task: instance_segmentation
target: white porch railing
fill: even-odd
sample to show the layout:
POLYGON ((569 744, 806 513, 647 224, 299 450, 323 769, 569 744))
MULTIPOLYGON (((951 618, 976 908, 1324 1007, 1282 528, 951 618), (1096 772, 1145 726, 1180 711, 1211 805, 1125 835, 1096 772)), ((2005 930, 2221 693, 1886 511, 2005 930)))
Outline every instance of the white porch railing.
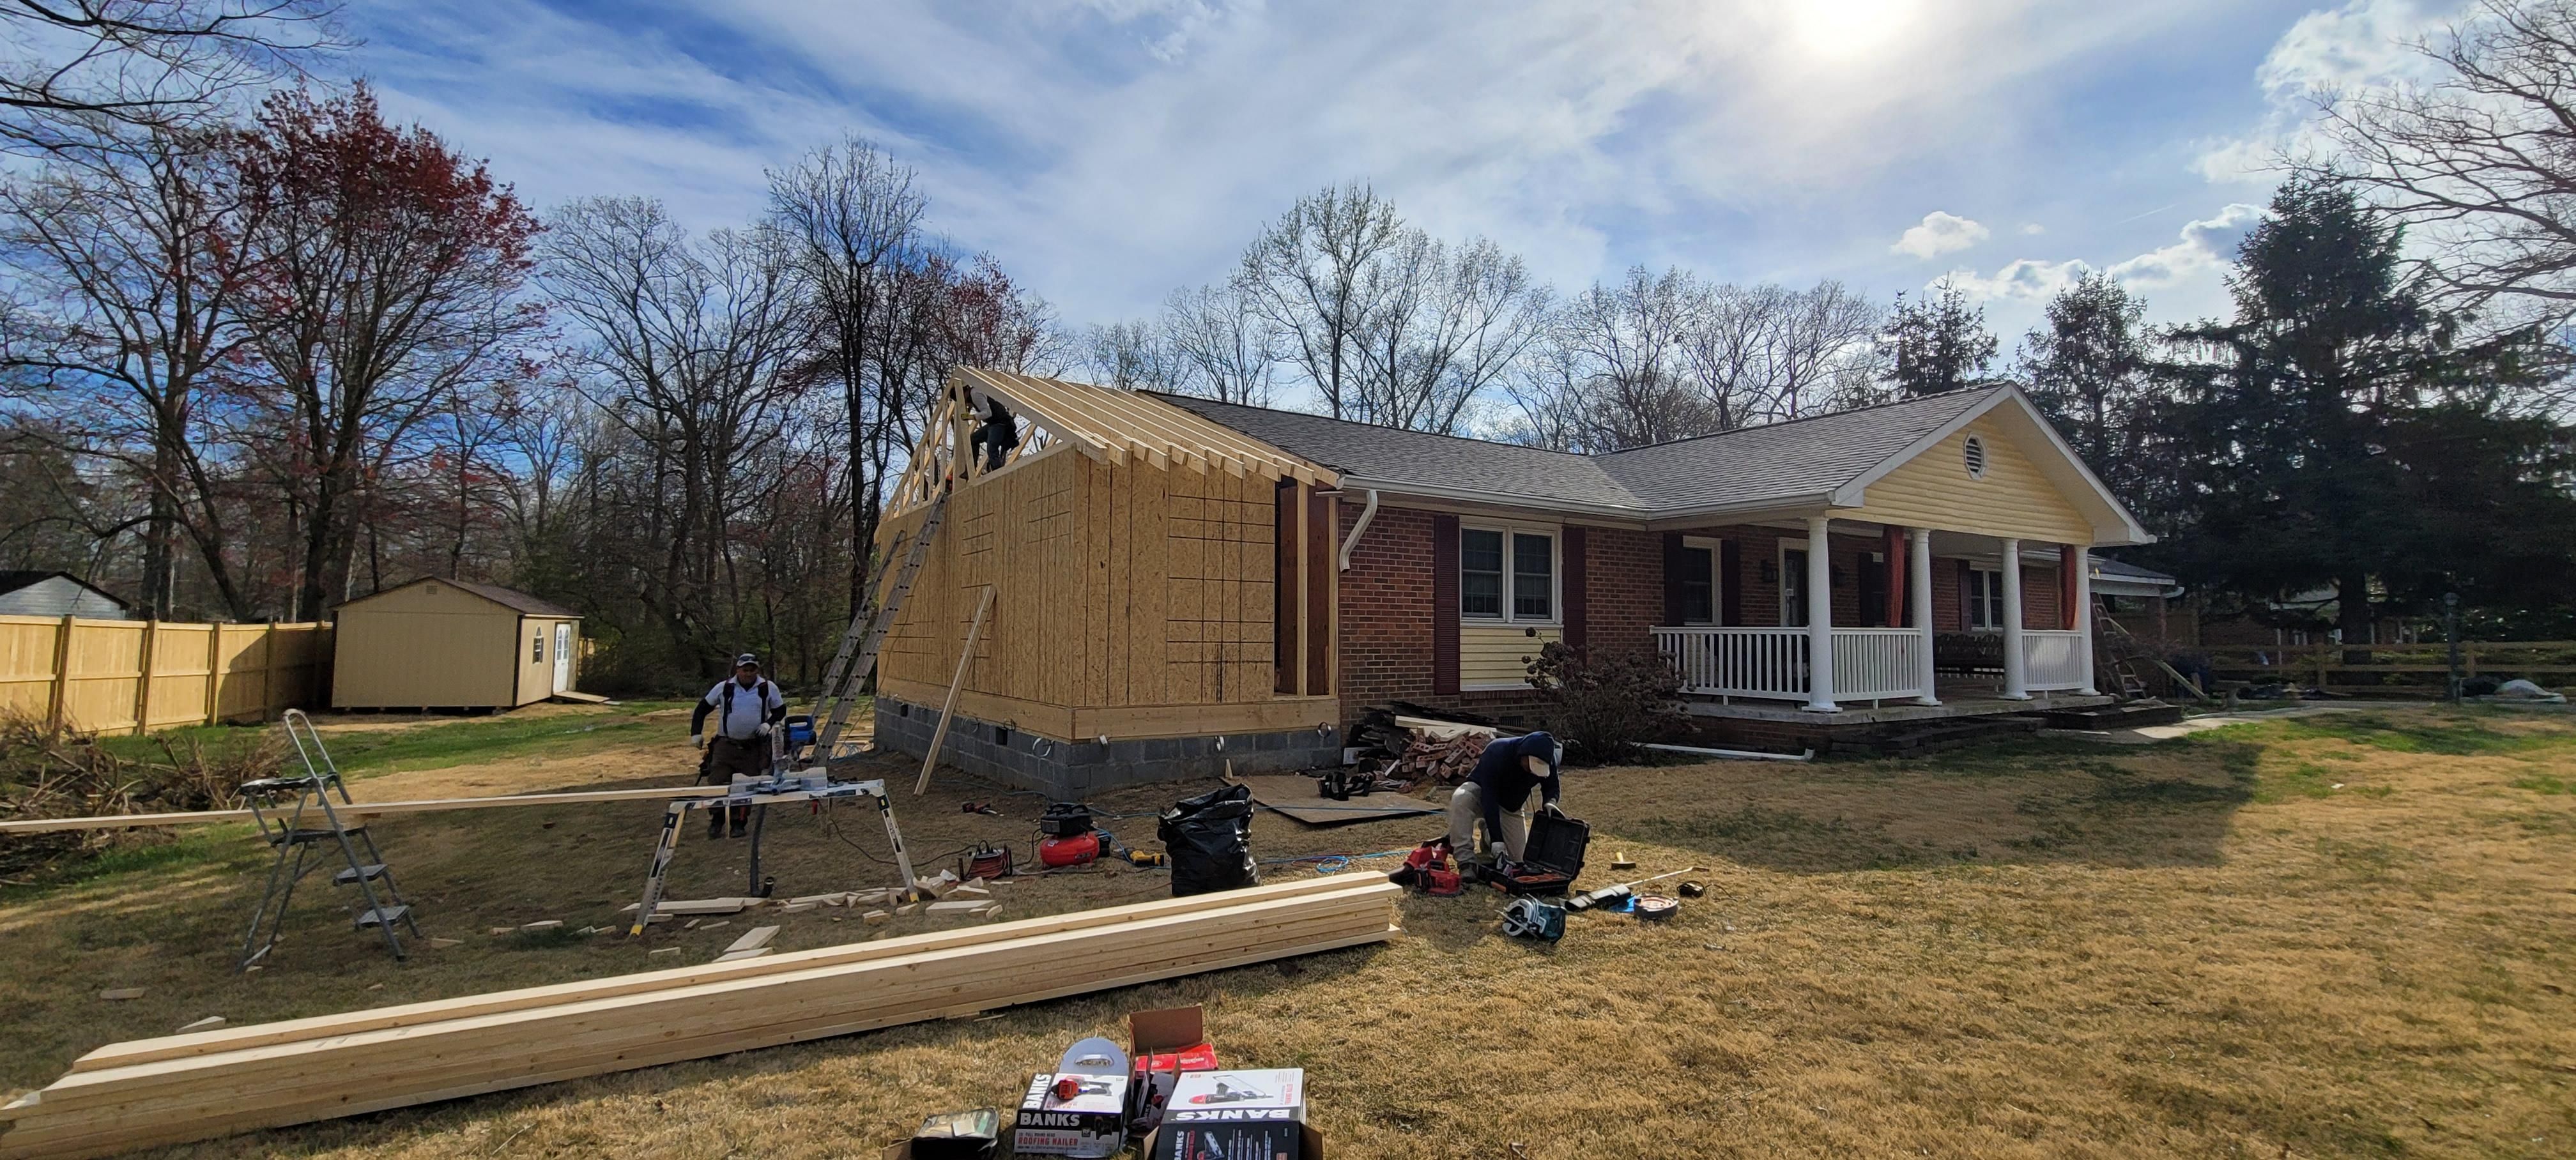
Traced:
POLYGON ((2027 690, 2033 692, 2075 690, 2087 685, 2080 630, 2025 630, 2022 637, 2027 690))
POLYGON ((1807 688, 1808 635, 1804 628, 1686 627, 1655 627, 1652 631, 1658 649, 1681 675, 1683 691, 1696 694, 1735 697, 1805 699, 1807 688))
MULTIPOLYGON (((1808 697, 1809 634, 1804 627, 1657 627, 1652 630, 1658 650, 1680 673, 1683 692, 1702 695, 1805 701, 1808 697)), ((1922 636, 1913 629, 1834 629, 1835 698, 1842 700, 1876 700, 1921 696, 1922 636)))
POLYGON ((1879 700, 1922 696, 1924 638, 1920 630, 1909 628, 1833 629, 1835 699, 1842 700, 1879 700))

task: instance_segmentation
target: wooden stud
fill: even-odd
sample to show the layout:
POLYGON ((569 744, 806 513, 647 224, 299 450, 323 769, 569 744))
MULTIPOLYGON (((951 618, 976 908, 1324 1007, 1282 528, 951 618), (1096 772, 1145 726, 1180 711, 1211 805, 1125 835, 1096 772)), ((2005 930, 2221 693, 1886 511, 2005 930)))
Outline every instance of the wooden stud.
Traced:
POLYGON ((924 763, 916 784, 916 796, 925 793, 956 707, 958 695, 974 656, 974 650, 994 599, 995 589, 987 585, 979 602, 971 625, 960 650, 956 674, 950 686, 940 719, 924 757, 924 763))

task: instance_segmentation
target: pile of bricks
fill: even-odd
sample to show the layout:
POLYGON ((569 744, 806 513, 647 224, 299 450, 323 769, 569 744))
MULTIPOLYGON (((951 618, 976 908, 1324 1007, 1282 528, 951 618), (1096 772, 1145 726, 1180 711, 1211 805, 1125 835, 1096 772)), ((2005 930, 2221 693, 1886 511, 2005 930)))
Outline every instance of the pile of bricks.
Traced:
POLYGON ((1463 782, 1473 771, 1491 737, 1484 732, 1468 732, 1445 738, 1432 737, 1417 731, 1403 752, 1382 775, 1423 784, 1455 785, 1463 782))

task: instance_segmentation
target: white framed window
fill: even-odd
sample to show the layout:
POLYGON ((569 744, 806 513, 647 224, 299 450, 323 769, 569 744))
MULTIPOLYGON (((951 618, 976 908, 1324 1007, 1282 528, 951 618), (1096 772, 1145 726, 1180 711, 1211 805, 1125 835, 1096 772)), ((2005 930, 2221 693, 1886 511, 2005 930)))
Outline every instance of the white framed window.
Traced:
POLYGON ((1963 596, 1970 630, 1999 630, 2003 627, 2004 607, 2003 576, 1999 567, 1972 565, 1968 573, 1968 586, 1963 596))
POLYGON ((1553 525, 1461 525, 1459 551, 1460 617, 1467 622, 1527 624, 1559 624, 1560 535, 1553 525))
POLYGON ((541 663, 545 660, 544 647, 544 635, 541 629, 531 637, 531 663, 541 663))
POLYGON ((1721 565, 1723 558, 1722 543, 1717 539, 1693 536, 1684 536, 1677 580, 1682 624, 1689 626, 1717 625, 1722 606, 1724 582, 1721 565))

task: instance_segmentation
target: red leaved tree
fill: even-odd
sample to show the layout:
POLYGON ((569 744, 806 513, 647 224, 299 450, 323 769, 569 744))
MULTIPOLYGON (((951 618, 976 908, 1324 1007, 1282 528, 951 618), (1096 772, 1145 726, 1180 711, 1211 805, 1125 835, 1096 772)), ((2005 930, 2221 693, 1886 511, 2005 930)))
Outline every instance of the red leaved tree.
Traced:
POLYGON ((519 299, 538 225, 509 189, 425 128, 389 125, 362 84, 346 94, 319 99, 303 90, 273 94, 239 147, 244 186, 262 201, 258 228, 247 239, 259 280, 246 304, 259 340, 260 372, 246 381, 248 416, 284 435, 270 470, 302 535, 295 615, 310 619, 345 596, 359 531, 380 483, 436 450, 436 420, 460 400, 498 393, 518 364, 518 346, 542 324, 542 314, 519 299))

